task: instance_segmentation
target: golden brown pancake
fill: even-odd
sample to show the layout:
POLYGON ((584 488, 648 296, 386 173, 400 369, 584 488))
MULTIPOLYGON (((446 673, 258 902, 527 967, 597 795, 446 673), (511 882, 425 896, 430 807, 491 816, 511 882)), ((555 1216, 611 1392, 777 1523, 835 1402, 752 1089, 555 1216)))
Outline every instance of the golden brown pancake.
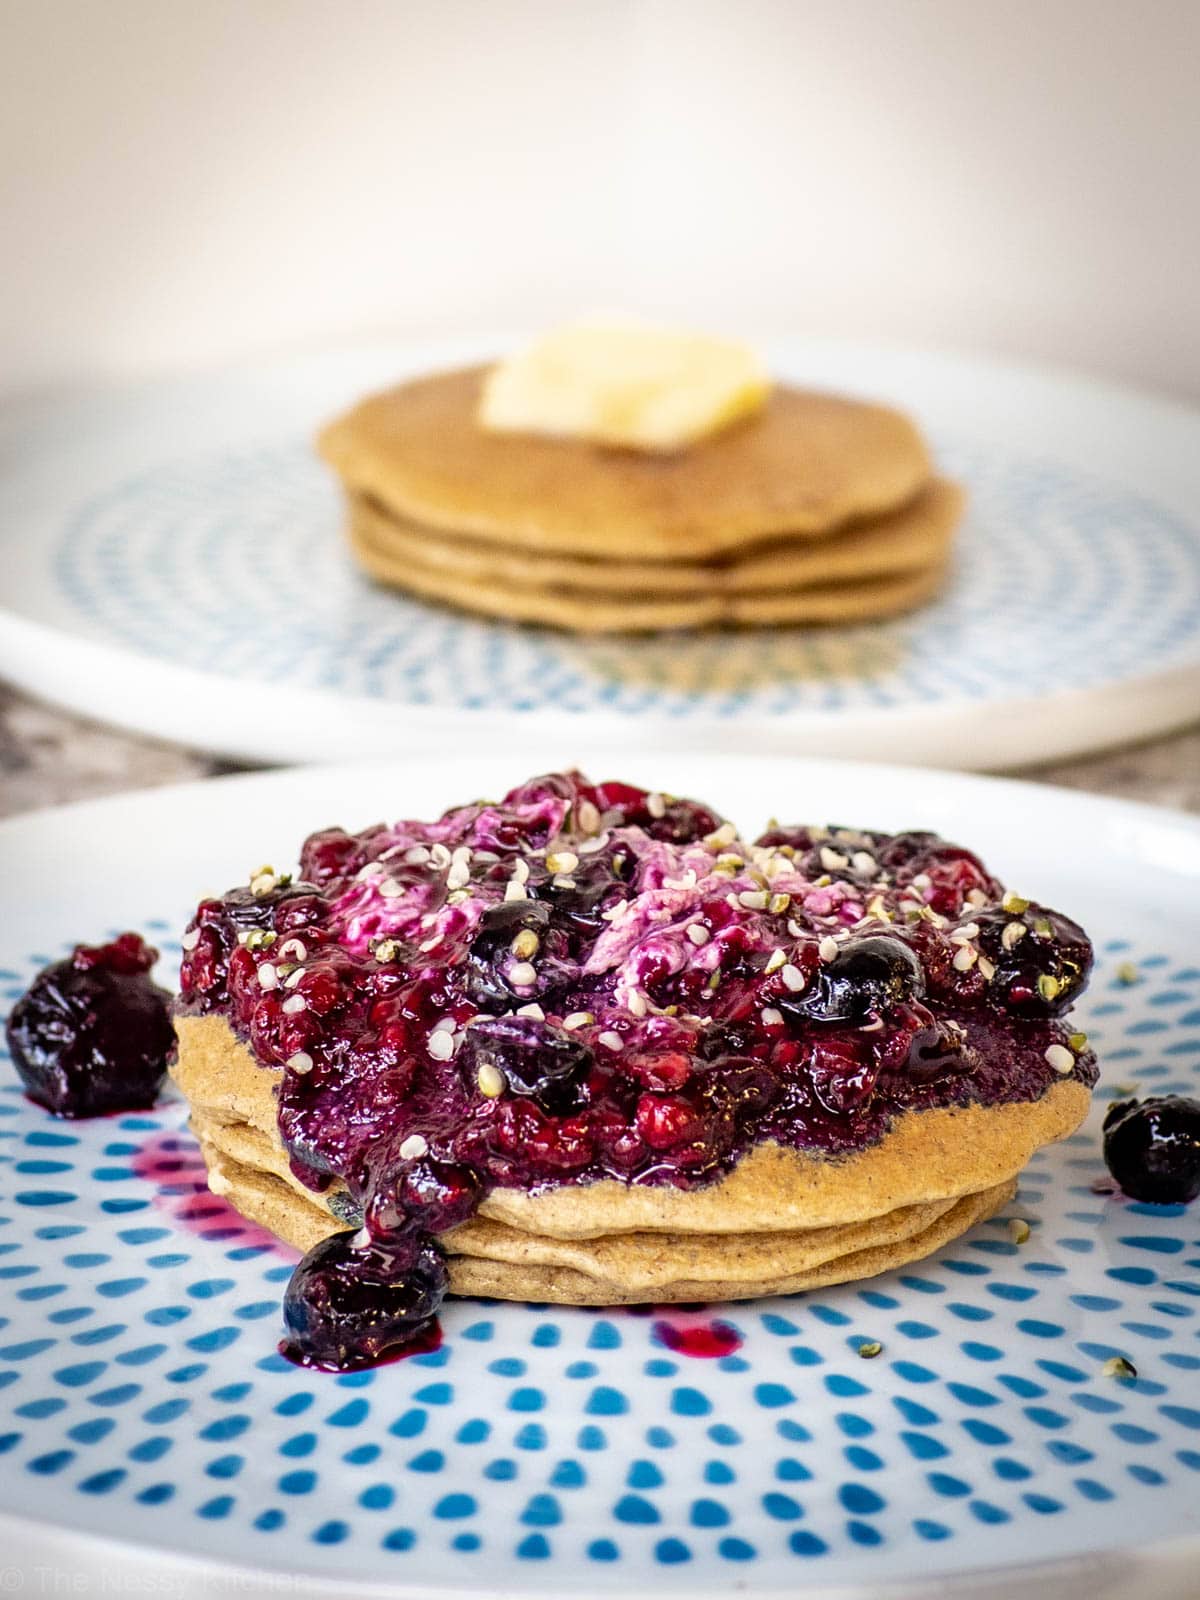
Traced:
MULTIPOLYGON (((552 1258, 566 1254, 560 1246, 548 1248, 537 1237, 512 1234, 490 1254, 461 1251, 458 1230, 443 1236, 452 1293, 500 1299, 582 1305, 741 1299, 796 1292, 876 1275, 924 1257, 1002 1208, 1014 1196, 1015 1180, 941 1205, 916 1209, 922 1222, 911 1227, 910 1218, 882 1219, 844 1232, 842 1250, 823 1254, 815 1249, 811 1266, 796 1266, 804 1252, 789 1248, 787 1234, 774 1261, 771 1235, 755 1235, 744 1254, 738 1236, 726 1236, 726 1250, 714 1259, 692 1240, 678 1256, 650 1235, 604 1242, 603 1251, 574 1250, 580 1268, 552 1258)), ((312 1196, 303 1196, 279 1177, 239 1163, 207 1141, 201 1140, 212 1189, 243 1215, 303 1252, 347 1227, 312 1196)))
POLYGON ((422 598, 443 602, 461 610, 510 622, 547 626, 582 634, 641 633, 708 626, 805 625, 866 622, 901 613, 928 599, 943 583, 947 568, 942 562, 896 575, 758 592, 654 596, 631 594, 627 596, 505 583, 499 579, 466 576, 379 548, 372 536, 353 520, 349 529, 351 549, 364 569, 376 580, 422 598))
POLYGON ((761 1296, 796 1293, 874 1276, 926 1257, 1001 1209, 1014 1196, 1015 1181, 977 1195, 965 1196, 921 1232, 899 1242, 870 1245, 805 1271, 771 1274, 758 1279, 743 1277, 721 1280, 681 1278, 650 1290, 629 1290, 621 1281, 596 1279, 567 1268, 509 1264, 449 1255, 450 1286, 454 1294, 584 1305, 600 1305, 647 1302, 669 1303, 757 1298, 761 1296))
POLYGON ((369 497, 388 513, 426 527, 534 552, 641 561, 704 561, 775 536, 820 537, 851 523, 893 512, 913 500, 932 474, 927 448, 913 423, 895 409, 777 385, 762 412, 685 451, 667 456, 606 449, 579 441, 486 432, 475 419, 484 366, 417 379, 364 400, 322 430, 317 446, 352 495, 369 497))
POLYGON ((610 599, 615 595, 642 598, 768 593, 925 570, 947 559, 964 498, 957 484, 934 478, 906 508, 873 521, 857 524, 827 538, 774 539, 748 548, 744 553, 706 562, 645 562, 533 553, 425 527, 391 514, 370 500, 353 496, 348 509, 356 541, 371 547, 379 558, 391 558, 399 575, 408 562, 462 581, 546 592, 564 591, 610 599))
MULTIPOLYGON (((699 1189, 623 1184, 612 1180, 531 1191, 497 1188, 485 1196, 476 1218, 443 1236, 455 1292, 581 1303, 739 1297, 798 1290, 880 1272, 929 1253, 1002 1206, 1011 1196, 1017 1175, 1037 1147, 1071 1133, 1086 1113, 1090 1095, 1084 1085, 1064 1079, 1036 1101, 926 1110, 902 1115, 880 1142, 842 1158, 766 1144, 755 1147, 726 1175, 699 1189)), ((277 1131, 274 1092, 280 1073, 258 1066, 222 1018, 178 1018, 180 1052, 172 1074, 188 1100, 214 1188, 247 1216, 304 1250, 330 1233, 357 1223, 338 1189, 319 1196, 303 1188, 292 1174, 277 1131)))

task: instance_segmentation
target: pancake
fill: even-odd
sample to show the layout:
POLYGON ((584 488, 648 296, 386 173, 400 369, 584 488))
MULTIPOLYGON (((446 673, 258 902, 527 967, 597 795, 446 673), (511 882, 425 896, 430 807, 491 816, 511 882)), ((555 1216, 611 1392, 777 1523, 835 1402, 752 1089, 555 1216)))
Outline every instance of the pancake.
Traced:
MULTIPOLYGON (((876 1275, 927 1256, 1007 1205, 1016 1190, 1011 1180, 977 1194, 966 1195, 943 1207, 915 1208, 917 1214, 844 1233, 840 1251, 813 1251, 813 1265, 796 1266, 798 1257, 781 1235, 777 1257, 772 1257, 773 1236, 758 1236, 744 1255, 736 1238, 727 1238, 722 1255, 712 1257, 692 1240, 682 1256, 639 1237, 606 1242, 603 1256, 574 1249, 575 1266, 547 1258, 566 1255, 561 1246, 547 1252, 534 1237, 512 1237, 489 1253, 462 1253, 458 1243, 459 1230, 445 1236, 451 1294, 507 1300, 596 1305, 732 1300, 798 1292, 876 1275), (640 1263, 647 1248, 655 1248, 655 1271, 648 1273, 640 1263)), ((242 1164, 211 1143, 201 1139, 211 1188, 243 1215, 301 1251, 308 1251, 333 1233, 349 1231, 313 1196, 302 1196, 280 1177, 242 1164)))
POLYGON ((693 562, 717 557, 774 536, 821 537, 847 524, 888 514, 913 501, 932 474, 927 448, 914 424, 895 409, 777 385, 762 412, 681 453, 663 456, 607 449, 579 441, 486 432, 475 420, 484 366, 418 378, 363 401, 321 430, 317 447, 352 495, 369 497, 388 513, 420 525, 523 550, 594 558, 693 562))
POLYGON ((654 1287, 652 1291, 627 1289, 622 1282, 596 1279, 567 1268, 505 1264, 450 1255, 450 1285, 454 1294, 584 1305, 656 1302, 667 1303, 746 1299, 770 1295, 792 1294, 871 1277, 925 1258, 1003 1208, 1014 1196, 1016 1185, 1011 1182, 979 1194, 965 1196, 922 1231, 897 1242, 871 1245, 845 1254, 806 1271, 722 1280, 684 1278, 654 1287))
POLYGON ((827 538, 776 539, 748 546, 745 552, 706 562, 659 562, 590 558, 519 551, 501 545, 425 527, 390 513, 366 497, 351 496, 349 514, 357 542, 370 546, 380 560, 391 558, 400 584, 404 562, 468 581, 549 592, 563 590, 603 597, 620 596, 659 597, 771 592, 924 570, 946 559, 964 503, 961 488, 945 479, 933 479, 907 507, 872 521, 855 524, 827 538))
POLYGON ((508 584, 495 577, 467 576, 384 550, 353 518, 349 530, 351 549, 368 574, 384 584, 473 613, 512 622, 548 626, 579 633, 638 633, 721 625, 744 626, 826 624, 867 622, 901 613, 929 599, 943 583, 947 569, 944 562, 894 576, 870 578, 791 589, 767 589, 757 593, 672 596, 595 594, 563 588, 541 589, 524 584, 508 584))
POLYGON ((215 1192, 306 1252, 284 1298, 289 1353, 304 1364, 348 1369, 425 1335, 444 1291, 585 1304, 739 1298, 849 1281, 918 1259, 1004 1206, 1031 1154, 1082 1123, 1098 1072, 1095 1054, 1068 1016, 1092 969, 1092 942, 1069 916, 1011 891, 970 851, 930 833, 775 823, 753 840, 700 801, 568 771, 532 778, 496 800, 474 799, 431 819, 316 832, 303 843, 296 874, 257 867, 247 883, 202 900, 182 940, 174 1080, 186 1098, 215 1192))
MULTIPOLYGON (((1087 1110, 1088 1091, 1080 1084, 1063 1081, 1035 1102, 924 1111, 903 1116, 881 1142, 841 1159, 764 1144, 749 1151, 730 1173, 697 1190, 602 1181, 533 1192, 495 1188, 481 1203, 478 1216, 442 1236, 456 1292, 595 1303, 660 1299, 726 1298, 781 1292, 840 1281, 917 1259, 1001 1207, 1014 1191, 1015 1177, 1036 1147, 1072 1132, 1087 1110)), ((316 1195, 293 1175, 276 1128, 274 1091, 281 1074, 259 1066, 221 1018, 178 1018, 180 1052, 172 1074, 191 1105, 193 1126, 217 1191, 249 1218, 302 1249, 359 1221, 339 1188, 316 1195)))
MULTIPOLYGON (((455 1254, 510 1263, 568 1267, 593 1278, 622 1279, 628 1286, 644 1287, 681 1278, 728 1280, 746 1273, 759 1276, 770 1270, 792 1273, 811 1269, 850 1251, 914 1237, 955 1206, 961 1196, 894 1208, 882 1215, 830 1226, 785 1230, 765 1227, 748 1233, 667 1233, 660 1231, 603 1232, 587 1239, 561 1239, 481 1218, 469 1220, 443 1236, 443 1243, 455 1254)), ((251 1173, 278 1180, 293 1190, 298 1211, 315 1204, 341 1226, 360 1220, 350 1212, 343 1190, 315 1193, 305 1188, 292 1173, 280 1144, 245 1124, 225 1124, 198 1109, 192 1115, 192 1127, 211 1163, 245 1180, 251 1173)))

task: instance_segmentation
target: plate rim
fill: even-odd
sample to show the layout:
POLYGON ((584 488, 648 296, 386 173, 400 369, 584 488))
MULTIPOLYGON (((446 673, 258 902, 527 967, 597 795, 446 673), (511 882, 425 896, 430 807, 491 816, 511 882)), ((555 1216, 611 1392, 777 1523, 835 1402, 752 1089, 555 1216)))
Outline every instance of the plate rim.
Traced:
MULTIPOLYGON (((238 713, 246 687, 214 670, 158 660, 120 642, 98 639, 22 613, 0 596, 0 675, 35 696, 112 727, 238 760, 317 764, 352 753, 368 736, 396 749, 452 718, 475 738, 503 725, 518 729, 534 720, 605 729, 611 739, 643 742, 717 740, 742 750, 770 746, 794 753, 814 749, 833 757, 853 756, 878 744, 908 763, 988 771, 1072 757, 1171 732, 1195 721, 1200 700, 1200 658, 1097 686, 992 702, 951 701, 941 708, 913 704, 837 711, 808 708, 757 718, 629 716, 608 712, 451 710, 265 681, 255 684, 256 702, 266 713, 256 719, 238 713), (981 714, 988 724, 986 745, 976 752, 981 714)), ((428 338, 391 335, 344 339, 104 383, 98 382, 0 401, 0 440, 48 427, 72 405, 89 412, 108 403, 145 401, 159 391, 184 395, 216 389, 236 379, 269 381, 293 370, 386 358, 400 372, 432 363, 471 359, 522 337, 511 329, 428 338)), ((1009 384, 1036 384, 1083 404, 1136 406, 1159 428, 1194 431, 1200 444, 1200 409, 1179 396, 1089 373, 1070 364, 1030 361, 946 344, 804 336, 776 329, 757 341, 782 361, 933 361, 944 371, 991 373, 1009 384)))
POLYGON ((263 682, 253 685, 264 735, 252 735, 238 723, 234 703, 245 697, 245 684, 221 674, 145 657, 111 643, 63 633, 48 624, 18 615, 0 604, 0 677, 37 698, 121 732, 157 739, 223 759, 288 765, 325 766, 372 740, 397 756, 417 740, 443 737, 448 718, 470 739, 498 742, 535 726, 602 735, 614 746, 685 749, 705 742, 741 752, 852 759, 878 742, 909 748, 901 765, 967 772, 989 772, 1094 754, 1182 730, 1196 723, 1200 694, 1200 659, 1095 688, 1072 689, 980 706, 970 701, 946 708, 900 707, 830 711, 805 710, 772 719, 738 717, 638 718, 593 712, 446 710, 263 682), (311 739, 300 730, 314 712, 328 718, 332 707, 340 708, 339 731, 324 738, 328 750, 314 755, 311 739), (992 743, 980 752, 971 748, 981 712, 991 724, 992 743), (133 708, 119 719, 111 714, 114 703, 133 708), (1066 737, 1054 735, 1055 726, 1074 730, 1066 737), (149 670, 154 680, 149 694, 144 681, 149 670), (192 707, 185 725, 181 705, 192 707))
MULTIPOLYGON (((660 756, 674 763, 691 759, 724 766, 749 762, 766 766, 786 765, 789 770, 831 768, 867 783, 897 776, 970 792, 1003 792, 1031 803, 1039 800, 1094 812, 1097 816, 1128 814, 1149 823, 1167 824, 1200 838, 1200 812, 1027 778, 915 763, 841 758, 813 752, 798 755, 772 750, 741 751, 693 742, 678 749, 622 752, 619 758, 640 762, 660 756)), ((34 808, 0 818, 0 845, 26 827, 87 822, 93 816, 134 806, 158 806, 196 798, 202 793, 250 790, 258 786, 281 787, 291 782, 340 780, 349 786, 356 780, 382 781, 394 774, 399 793, 412 752, 407 757, 379 756, 361 760, 295 763, 130 788, 119 792, 34 808)), ((561 741, 566 765, 586 766, 613 759, 604 740, 595 749, 581 748, 576 734, 564 737, 555 729, 540 732, 529 764, 531 771, 552 769, 538 764, 538 757, 551 754, 550 746, 561 741)), ((422 758, 450 768, 493 755, 486 747, 475 747, 467 754, 437 750, 415 752, 422 758)))
MULTIPOLYGON (((1053 1600, 1096 1600, 1098 1580, 1110 1582, 1124 1566, 1129 1582, 1137 1581, 1139 1600, 1191 1600, 1193 1591, 1175 1585, 1193 1581, 1200 1552, 1199 1533, 1139 1547, 1132 1556, 1118 1546, 1053 1560, 971 1571, 954 1571, 898 1581, 882 1577, 867 1584, 764 1584, 742 1577, 720 1586, 693 1586, 684 1590, 623 1586, 624 1600, 729 1600, 735 1595, 751 1600, 779 1600, 791 1594, 799 1600, 1022 1600, 1034 1585, 1053 1600)), ((547 1600, 548 1592, 508 1586, 503 1589, 357 1577, 342 1580, 298 1567, 291 1570, 200 1556, 151 1541, 140 1543, 118 1535, 102 1534, 40 1517, 18 1516, 0 1509, 0 1534, 6 1554, 24 1543, 32 1544, 35 1558, 93 1562, 103 1574, 106 1592, 113 1592, 112 1562, 154 1562, 159 1573, 164 1555, 171 1560, 166 1574, 181 1583, 183 1600, 202 1600, 218 1583, 248 1594, 279 1594, 281 1589, 297 1600, 385 1600, 547 1600)), ((612 1600, 613 1591, 571 1585, 571 1600, 612 1600)), ((0 1566, 0 1588, 6 1573, 17 1569, 0 1566)))

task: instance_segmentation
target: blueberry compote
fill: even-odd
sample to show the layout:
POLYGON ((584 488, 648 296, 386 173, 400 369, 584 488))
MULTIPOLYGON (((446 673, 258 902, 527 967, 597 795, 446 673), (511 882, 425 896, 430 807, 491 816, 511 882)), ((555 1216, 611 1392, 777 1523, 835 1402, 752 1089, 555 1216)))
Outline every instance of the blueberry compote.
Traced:
POLYGON ((429 1238, 412 1238, 409 1250, 381 1249, 338 1232, 311 1249, 293 1273, 286 1292, 283 1307, 286 1336, 280 1349, 298 1364, 347 1371, 373 1364, 428 1331, 446 1289, 446 1267, 440 1248, 429 1238))
POLYGON ((157 1096, 174 1042, 169 994, 151 981, 149 973, 159 955, 134 933, 125 933, 106 946, 77 946, 71 956, 44 969, 13 1008, 6 1025, 7 1040, 14 1064, 29 1097, 58 1116, 78 1118, 149 1107, 157 1096))
POLYGON ((759 1141, 840 1153, 877 1141, 897 1113, 925 1107, 1036 1098, 1062 1075, 1093 1083, 1095 1058, 1062 1017, 1087 980, 1092 951, 1081 929, 1061 915, 1007 894, 975 856, 928 833, 885 835, 848 829, 776 828, 752 845, 704 805, 567 773, 529 781, 500 802, 463 805, 434 822, 317 833, 304 844, 297 881, 261 868, 248 887, 202 902, 184 940, 181 1009, 224 1016, 263 1066, 279 1070, 278 1125, 296 1175, 355 1230, 316 1248, 299 1267, 287 1300, 287 1353, 308 1363, 343 1368, 403 1347, 429 1320, 446 1283, 436 1237, 469 1218, 493 1186, 527 1189, 600 1179, 691 1187, 711 1182, 759 1141))
POLYGON ((1104 1120, 1104 1157, 1109 1169, 1126 1195, 1141 1201, 1159 1204, 1186 1203, 1200 1196, 1200 1100, 1174 1095, 1116 1102, 1109 1107, 1104 1120))

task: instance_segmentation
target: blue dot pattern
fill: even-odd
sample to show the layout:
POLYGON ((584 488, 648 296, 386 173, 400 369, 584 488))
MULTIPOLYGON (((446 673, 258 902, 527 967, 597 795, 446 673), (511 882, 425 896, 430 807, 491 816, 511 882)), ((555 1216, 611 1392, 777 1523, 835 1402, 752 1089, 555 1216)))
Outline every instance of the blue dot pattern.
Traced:
MULTIPOLYGON (((1105 1177, 1096 1130, 1105 1105, 1135 1084, 1143 1094, 1200 1091, 1200 965, 1115 941, 1105 947, 1081 1016, 1106 1066, 1091 1123, 1068 1142, 1034 1156, 1012 1209, 924 1262, 858 1285, 721 1309, 745 1341, 737 1354, 710 1362, 668 1357, 647 1315, 456 1301, 446 1308, 442 1349, 376 1370, 337 1377, 298 1371, 276 1353, 279 1297, 295 1257, 209 1194, 177 1100, 144 1114, 77 1124, 55 1122, 22 1099, 6 1058, 0 1070, 0 1509, 256 1564, 424 1583, 506 1585, 555 1594, 569 1580, 591 1589, 732 1587, 748 1571, 768 1587, 909 1577, 1072 1553, 1130 1536, 1142 1542, 1184 1533, 1200 1490, 1200 1210, 1135 1204, 1093 1189, 1105 1177), (1116 1354, 1135 1364, 1136 1381, 1115 1381, 1102 1368, 1116 1354), (1030 1241, 1016 1246, 1006 1224, 1015 1215, 1031 1223, 1030 1241), (1140 976, 1123 983, 1119 964, 1133 958, 1140 976), (857 1350, 876 1339, 883 1351, 868 1361, 857 1350)), ((0 973, 0 1000, 12 1001, 49 954, 0 973)), ((163 920, 146 924, 174 956, 163 920)))
POLYGON ((968 485, 970 509, 959 539, 954 578, 942 598, 913 615, 880 625, 605 642, 475 620, 377 589, 356 573, 339 530, 341 511, 329 474, 314 460, 307 441, 285 440, 249 453, 200 456, 160 464, 80 505, 63 530, 54 554, 52 580, 92 636, 158 659, 236 679, 460 710, 588 712, 671 719, 763 717, 991 703, 1110 684, 1200 660, 1200 530, 1161 504, 1053 461, 1005 457, 985 442, 945 438, 936 441, 944 469, 968 485))

